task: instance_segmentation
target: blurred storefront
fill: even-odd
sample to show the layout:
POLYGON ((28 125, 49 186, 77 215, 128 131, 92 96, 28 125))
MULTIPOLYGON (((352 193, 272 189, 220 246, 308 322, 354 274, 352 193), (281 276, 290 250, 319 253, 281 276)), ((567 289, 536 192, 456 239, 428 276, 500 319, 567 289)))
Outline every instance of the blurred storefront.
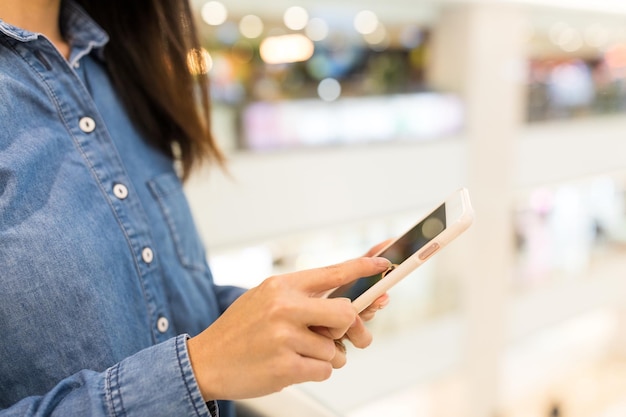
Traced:
POLYGON ((391 290, 392 303, 370 324, 376 340, 367 351, 349 351, 349 365, 323 384, 304 384, 301 388, 348 417, 388 416, 473 417, 610 417, 626 415, 626 309, 626 284, 622 278, 626 255, 626 8, 607 1, 570 4, 556 1, 476 2, 394 0, 385 2, 272 2, 195 0, 194 4, 205 47, 190 57, 190 68, 211 73, 216 135, 227 151, 232 179, 209 169, 196 175, 186 188, 218 282, 252 287, 272 274, 319 266, 358 256, 380 241, 398 235, 433 204, 461 185, 470 187, 478 217, 473 230, 391 290))

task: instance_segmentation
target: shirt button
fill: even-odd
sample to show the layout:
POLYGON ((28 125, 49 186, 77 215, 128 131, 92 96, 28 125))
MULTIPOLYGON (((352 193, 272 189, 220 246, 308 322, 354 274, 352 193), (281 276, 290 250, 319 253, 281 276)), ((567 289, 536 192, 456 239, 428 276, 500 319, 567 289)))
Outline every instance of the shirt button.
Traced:
POLYGON ((73 68, 77 69, 80 68, 80 64, 79 61, 77 61, 73 64, 73 68))
POLYGON ((126 186, 118 183, 114 185, 113 190, 114 195, 119 199, 122 200, 128 197, 128 190, 126 186))
POLYGON ((82 131, 86 133, 90 133, 94 131, 96 126, 95 122, 92 118, 88 117, 82 117, 79 121, 79 127, 82 131))
POLYGON ((165 317, 159 317, 157 321, 157 330, 161 333, 165 333, 169 328, 169 322, 167 318, 165 317))
POLYGON ((148 247, 145 247, 142 251, 142 258, 144 262, 148 264, 151 263, 154 257, 154 255, 152 249, 148 247))

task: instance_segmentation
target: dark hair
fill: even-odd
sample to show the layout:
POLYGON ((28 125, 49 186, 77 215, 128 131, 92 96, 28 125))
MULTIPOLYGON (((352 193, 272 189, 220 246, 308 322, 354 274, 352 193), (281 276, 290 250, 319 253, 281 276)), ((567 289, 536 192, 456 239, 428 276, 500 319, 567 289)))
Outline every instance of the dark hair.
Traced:
POLYGON ((183 179, 187 179, 192 169, 207 158, 216 162, 224 167, 224 157, 211 134, 209 83, 206 71, 192 71, 190 67, 206 69, 202 60, 201 46, 196 31, 190 6, 187 0, 76 0, 109 35, 110 40, 104 50, 108 71, 133 121, 146 135, 151 144, 167 154, 181 161, 183 179))

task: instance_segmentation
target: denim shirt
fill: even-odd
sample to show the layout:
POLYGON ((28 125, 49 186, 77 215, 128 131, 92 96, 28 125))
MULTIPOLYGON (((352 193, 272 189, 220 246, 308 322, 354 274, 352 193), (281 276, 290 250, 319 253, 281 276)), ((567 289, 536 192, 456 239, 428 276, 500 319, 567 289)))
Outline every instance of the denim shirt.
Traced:
MULTIPOLYGON (((109 79, 102 53, 109 37, 76 5, 64 0, 61 13, 62 29, 72 48, 68 62, 44 36, 0 23, 0 416, 124 416, 133 417, 210 416, 211 412, 201 397, 187 354, 186 340, 211 324, 243 290, 215 285, 180 182, 171 159, 148 145, 129 119, 109 79)), ((220 403, 222 417, 232 415, 231 403, 220 403)))

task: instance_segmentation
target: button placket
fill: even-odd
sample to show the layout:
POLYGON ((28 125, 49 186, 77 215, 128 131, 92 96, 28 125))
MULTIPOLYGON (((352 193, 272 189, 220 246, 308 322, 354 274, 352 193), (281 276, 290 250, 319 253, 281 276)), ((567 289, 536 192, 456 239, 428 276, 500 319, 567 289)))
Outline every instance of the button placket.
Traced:
POLYGON ((158 318, 157 323, 157 330, 161 333, 166 333, 169 328, 169 322, 167 318, 162 316, 158 318))
POLYGON ((84 116, 86 117, 82 117, 79 121, 79 128, 85 133, 90 133, 94 131, 96 127, 96 125, 95 120, 90 117, 84 116))
POLYGON ((124 185, 120 183, 118 183, 113 186, 113 192, 116 197, 121 200, 123 200, 127 198, 129 193, 128 188, 124 185))
MULTIPOLYGON (((130 244, 126 252, 136 268, 136 274, 145 289, 143 295, 150 308, 147 315, 151 327, 150 331, 157 340, 167 337, 169 330, 169 318, 162 314, 167 311, 168 301, 157 283, 160 272, 156 252, 159 247, 152 248, 150 229, 146 221, 149 217, 142 210, 140 196, 124 169, 124 163, 109 134, 109 130, 98 124, 108 122, 107 118, 101 118, 96 108, 84 102, 80 107, 76 106, 72 110, 72 114, 68 114, 73 138, 82 147, 89 151, 84 153, 87 160, 95 159, 95 176, 106 194, 105 198, 111 206, 112 210, 117 217, 120 229, 130 244), (102 168, 98 166, 102 159, 112 163, 102 168), (129 191, 133 191, 132 197, 129 191)), ((76 70, 87 67, 76 62, 74 66, 76 70)), ((72 71, 80 78, 82 71, 72 71)), ((90 95, 85 95, 86 99, 90 99, 90 95)))
POLYGON ((149 247, 145 247, 142 251, 142 259, 146 264, 150 264, 153 260, 154 258, 154 254, 151 248, 149 247))

